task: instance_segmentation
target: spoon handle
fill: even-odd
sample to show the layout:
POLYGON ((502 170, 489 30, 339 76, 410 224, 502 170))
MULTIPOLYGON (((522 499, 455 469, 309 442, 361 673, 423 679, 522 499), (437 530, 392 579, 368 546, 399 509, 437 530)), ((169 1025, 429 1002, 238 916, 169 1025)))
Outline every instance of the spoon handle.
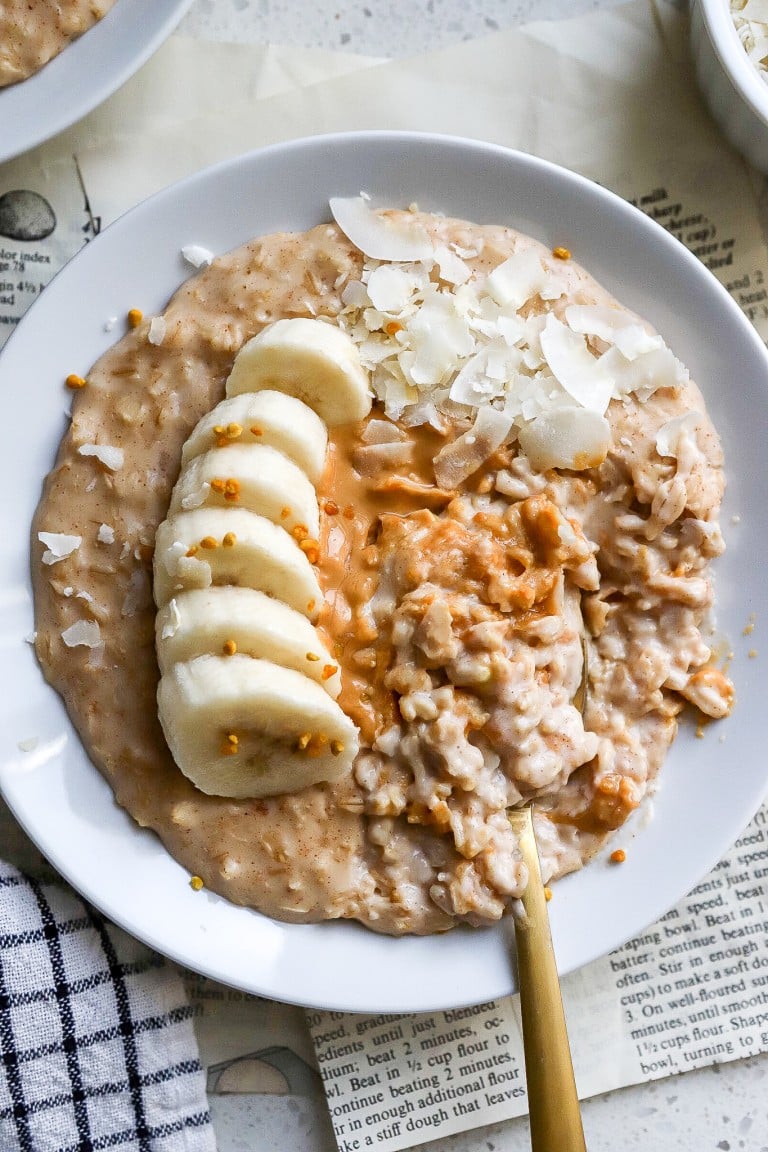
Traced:
POLYGON ((518 836, 522 857, 529 870, 529 880, 522 898, 523 914, 514 916, 514 920, 531 1134, 532 1152, 586 1152, 586 1148, 556 965, 549 928, 548 917, 530 808, 521 808, 508 813, 518 836))

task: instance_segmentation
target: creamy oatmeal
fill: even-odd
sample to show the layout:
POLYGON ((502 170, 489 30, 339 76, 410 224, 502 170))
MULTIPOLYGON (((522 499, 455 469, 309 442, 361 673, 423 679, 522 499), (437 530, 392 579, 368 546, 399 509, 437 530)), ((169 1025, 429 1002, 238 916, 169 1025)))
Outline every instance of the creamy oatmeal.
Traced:
MULTIPOLYGON (((562 248, 552 253, 512 229, 396 212, 389 222, 420 242, 391 260, 366 257, 336 225, 262 238, 216 261, 181 288, 160 319, 144 320, 97 363, 74 398, 72 423, 38 509, 33 536, 38 655, 46 675, 62 696, 91 756, 137 823, 155 830, 173 855, 213 891, 287 921, 354 918, 381 932, 426 933, 498 920, 527 881, 505 810, 531 800, 546 880, 581 867, 651 789, 687 700, 711 718, 729 712, 734 693, 702 637, 713 598, 708 564, 723 548, 718 522, 723 480, 721 448, 697 387, 660 338, 618 306, 562 248), (303 462, 318 492, 317 538, 292 526, 279 529, 309 560, 322 600, 304 607, 331 658, 328 691, 354 725, 360 745, 349 771, 289 793, 247 799, 204 794, 173 763, 158 720, 152 564, 156 529, 166 518, 181 463, 203 448, 227 451, 244 427, 211 422, 239 349, 274 320, 324 317, 354 342, 376 398, 367 417, 330 426, 326 462, 303 462)), ((158 625, 181 667, 190 655, 168 621, 175 588, 167 586, 158 625)), ((195 487, 187 484, 172 499, 197 516, 195 487)), ((222 508, 235 490, 215 478, 222 508)), ((214 573, 209 591, 238 578, 214 573)))
POLYGON ((56 56, 72 41, 87 31, 109 11, 116 0, 8 0, 0 0, 0 88, 22 81, 35 73, 56 56))

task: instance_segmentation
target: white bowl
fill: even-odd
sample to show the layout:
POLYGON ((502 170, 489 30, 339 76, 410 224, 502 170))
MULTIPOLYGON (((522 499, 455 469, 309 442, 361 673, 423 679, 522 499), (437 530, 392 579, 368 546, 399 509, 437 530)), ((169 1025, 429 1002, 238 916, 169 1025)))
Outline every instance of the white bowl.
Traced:
POLYGON ((756 168, 768 174, 768 85, 750 60, 735 29, 728 0, 693 0, 691 7, 691 46, 698 83, 711 112, 727 138, 756 168))
POLYGON ((736 712, 697 739, 692 725, 684 724, 664 767, 651 821, 642 816, 620 834, 630 851, 622 868, 607 866, 604 856, 558 883, 550 915, 559 970, 566 973, 614 948, 661 916, 708 872, 744 828, 764 794, 768 663, 748 657, 758 637, 742 636, 751 612, 761 628, 768 619, 768 481, 762 430, 768 426, 768 353, 737 305, 699 260, 654 222, 606 189, 536 158, 474 141, 407 133, 358 133, 293 141, 232 160, 170 187, 128 213, 81 250, 36 301, 0 354, 0 394, 7 428, 25 427, 25 436, 7 435, 0 458, 0 493, 4 494, 0 568, 0 792, 31 837, 75 888, 131 933, 189 967, 247 991, 301 1004, 354 1011, 419 1011, 483 1002, 514 990, 504 930, 453 931, 442 937, 387 939, 352 923, 284 924, 189 887, 188 876, 149 831, 140 829, 115 803, 109 786, 87 757, 58 696, 43 679, 27 637, 34 627, 29 570, 29 525, 64 426, 62 372, 83 373, 116 340, 103 321, 140 301, 146 315, 158 311, 191 270, 180 257, 181 246, 195 242, 221 254, 258 234, 310 227, 329 219, 328 196, 370 191, 376 205, 418 205, 485 223, 510 223, 550 246, 565 244, 608 290, 656 326, 702 387, 727 452, 728 488, 722 518, 729 548, 718 564, 717 625, 735 653, 730 667, 739 692, 736 712))
POLYGON ((28 79, 0 90, 0 163, 25 152, 64 130, 85 116, 126 82, 162 44, 183 17, 193 0, 120 0, 99 22, 28 79))

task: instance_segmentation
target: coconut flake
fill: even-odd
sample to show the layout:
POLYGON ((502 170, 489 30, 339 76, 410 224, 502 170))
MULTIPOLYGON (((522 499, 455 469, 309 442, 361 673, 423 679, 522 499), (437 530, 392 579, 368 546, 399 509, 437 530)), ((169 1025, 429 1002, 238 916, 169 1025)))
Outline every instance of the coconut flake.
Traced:
POLYGON ((168 607, 168 618, 161 631, 161 639, 168 639, 173 637, 176 633, 181 623, 181 615, 178 608, 176 599, 172 598, 169 602, 168 607))
POLYGON ((24 642, 34 646, 37 638, 37 632, 33 631, 24 636, 24 642))
POLYGON ((198 268, 210 265, 214 259, 214 255, 211 251, 204 247, 196 244, 191 244, 182 247, 181 252, 183 259, 193 267, 198 268))
POLYGON ((81 620, 70 626, 61 633, 62 642, 68 647, 84 646, 90 648, 95 648, 101 643, 100 628, 98 622, 81 620))
POLYGON ((82 541, 82 536, 44 532, 38 532, 38 540, 47 547, 42 556, 42 562, 47 565, 52 565, 66 558, 79 548, 82 541))
POLYGON ((610 426, 603 415, 591 409, 580 407, 565 407, 543 413, 521 429, 518 437, 521 448, 536 471, 545 471, 550 468, 562 468, 579 471, 599 465, 605 458, 611 443, 610 426))
POLYGON ((532 248, 524 248, 511 256, 495 268, 488 276, 485 283, 486 290, 500 306, 510 305, 517 311, 529 300, 538 295, 543 299, 557 299, 563 292, 563 285, 545 269, 537 252, 532 248))
POLYGON ((83 444, 78 449, 78 454, 85 457, 95 457, 106 467, 112 471, 120 469, 123 465, 124 459, 123 449, 109 445, 89 444, 83 444))
POLYGON ((110 316, 105 322, 103 326, 104 331, 108 333, 113 330, 117 323, 117 316, 110 316))
POLYGON ((388 420, 374 419, 368 421, 361 436, 362 442, 368 445, 400 442, 406 440, 406 434, 395 424, 388 420))
POLYGON ((656 448, 660 457, 677 457, 679 441, 684 436, 693 436, 700 426, 703 419, 702 413, 696 411, 689 411, 683 414, 673 417, 659 428, 656 438, 656 448))
POLYGON ((474 352, 475 342, 465 318, 458 313, 454 298, 448 293, 436 293, 426 300, 407 326, 407 332, 414 356, 400 354, 399 359, 405 373, 418 387, 429 387, 440 383, 458 367, 460 361, 474 352))
POLYGON ((156 316, 151 319, 147 338, 149 343, 153 345, 158 346, 162 344, 165 338, 167 331, 167 325, 165 319, 161 316, 156 316))
POLYGON ((583 337, 574 332, 550 313, 540 337, 543 354, 554 376, 569 395, 581 405, 602 415, 607 408, 613 389, 613 381, 602 362, 590 352, 583 337))
POLYGON ((32 737, 27 739, 19 741, 17 745, 19 751, 25 753, 33 751, 38 745, 39 741, 39 737, 32 737))
POLYGON ((97 541, 100 543, 109 544, 113 544, 115 540, 115 531, 113 527, 103 522, 99 527, 97 534, 97 541))
POLYGON ((455 285, 461 285, 467 282, 471 275, 471 270, 456 252, 445 246, 439 246, 435 249, 434 257, 438 267, 440 276, 443 281, 455 285))
POLYGON ((192 510, 202 506, 205 502, 210 492, 211 487, 209 482, 204 481, 199 489, 189 494, 181 499, 181 507, 185 510, 192 510))
POLYGON ((438 485, 443 488, 452 489, 472 475, 506 440, 512 430, 512 420, 507 414, 488 405, 479 408, 472 428, 442 448, 435 458, 434 469, 438 485))
POLYGON ((369 300, 366 285, 359 281, 349 281, 341 295, 342 302, 346 307, 357 309, 365 307, 370 301, 369 300))
POLYGON ((570 328, 576 333, 595 336, 609 343, 615 345, 626 359, 633 360, 642 354, 663 347, 664 341, 660 336, 651 334, 629 313, 620 309, 603 305, 572 305, 565 309, 565 318, 570 328))
POLYGON ((175 576, 178 570, 180 560, 185 557, 188 551, 188 546, 181 541, 174 541, 166 550, 163 558, 163 562, 168 573, 171 577, 175 576))
POLYGON ((331 198, 329 205, 336 224, 352 243, 369 258, 393 262, 416 261, 433 257, 434 247, 427 233, 419 223, 402 218, 394 220, 378 215, 370 210, 364 197, 360 196, 348 198, 331 198))
POLYGON ((600 359, 600 363, 613 381, 613 395, 620 398, 633 392, 642 400, 646 399, 657 389, 667 387, 675 389, 688 381, 689 375, 687 370, 666 345, 637 356, 634 360, 629 361, 613 346, 600 359))
POLYGON ((371 272, 367 285, 367 295, 374 308, 386 313, 400 314, 408 304, 415 286, 414 278, 402 268, 388 264, 381 264, 371 272))

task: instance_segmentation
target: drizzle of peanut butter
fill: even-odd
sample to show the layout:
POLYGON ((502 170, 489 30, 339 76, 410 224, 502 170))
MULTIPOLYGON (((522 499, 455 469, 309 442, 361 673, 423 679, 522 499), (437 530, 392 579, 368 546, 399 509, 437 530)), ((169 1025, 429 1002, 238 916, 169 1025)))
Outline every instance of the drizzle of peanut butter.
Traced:
POLYGON ((506 454, 499 452, 454 492, 436 486, 433 459, 447 438, 427 424, 403 429, 412 453, 407 472, 365 476, 355 465, 355 454, 362 444, 367 420, 331 429, 326 467, 317 490, 322 516, 317 574, 324 598, 317 626, 341 666, 342 688, 338 703, 360 728, 362 741, 371 746, 377 733, 397 719, 397 695, 384 681, 393 656, 389 634, 381 634, 367 609, 377 588, 383 549, 407 555, 410 530, 417 527, 429 529, 427 555, 414 555, 411 565, 414 588, 429 576, 447 591, 468 592, 497 615, 522 624, 553 611, 552 598, 560 572, 557 510, 546 496, 534 496, 512 507, 506 516, 480 511, 467 526, 451 516, 450 502, 463 493, 487 490, 489 471, 506 463, 506 454))

